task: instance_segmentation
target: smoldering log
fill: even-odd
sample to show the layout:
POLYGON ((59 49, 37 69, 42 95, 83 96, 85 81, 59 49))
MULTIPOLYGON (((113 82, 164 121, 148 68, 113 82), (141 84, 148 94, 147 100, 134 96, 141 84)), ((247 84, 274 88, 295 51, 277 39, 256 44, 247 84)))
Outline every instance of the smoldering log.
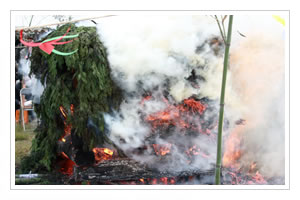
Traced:
MULTIPOLYGON (((83 143, 82 138, 78 135, 74 129, 72 129, 70 134, 66 135, 63 139, 63 141, 58 140, 57 145, 57 153, 59 154, 63 152, 64 153, 74 162, 79 166, 83 167, 84 166, 90 166, 94 164, 95 163, 95 159, 94 152, 92 151, 85 151, 83 148, 83 143)), ((100 144, 103 146, 111 146, 117 151, 117 155, 120 157, 124 157, 125 156, 124 152, 120 149, 110 140, 108 138, 104 133, 100 132, 100 131, 95 125, 93 128, 102 139, 104 141, 100 144)), ((90 128, 89 126, 88 129, 90 128)))
POLYGON ((74 170, 74 178, 76 182, 88 181, 92 181, 96 183, 99 183, 108 181, 112 183, 114 182, 127 181, 136 181, 142 179, 146 179, 161 178, 165 177, 170 178, 190 177, 197 176, 198 180, 204 179, 209 179, 209 177, 212 177, 212 181, 214 175, 214 170, 205 170, 207 171, 196 169, 198 170, 194 170, 175 172, 174 170, 170 171, 159 171, 156 169, 152 169, 143 164, 142 164, 130 159, 118 159, 114 160, 110 160, 104 161, 97 165, 92 167, 82 169, 78 167, 74 170))

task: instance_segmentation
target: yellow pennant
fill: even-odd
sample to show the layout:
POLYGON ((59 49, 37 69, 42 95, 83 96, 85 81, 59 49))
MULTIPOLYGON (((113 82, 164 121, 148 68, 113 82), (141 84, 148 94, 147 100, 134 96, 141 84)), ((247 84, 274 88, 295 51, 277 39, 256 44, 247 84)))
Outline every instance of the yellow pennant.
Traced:
POLYGON ((272 15, 274 19, 280 23, 284 26, 285 26, 285 20, 279 16, 277 15, 272 15))

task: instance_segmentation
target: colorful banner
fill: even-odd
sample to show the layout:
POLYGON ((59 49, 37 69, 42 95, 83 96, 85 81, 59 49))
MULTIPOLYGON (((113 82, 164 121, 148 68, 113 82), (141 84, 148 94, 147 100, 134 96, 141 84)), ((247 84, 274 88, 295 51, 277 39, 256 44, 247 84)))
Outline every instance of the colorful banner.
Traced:
POLYGON ((71 55, 77 52, 79 50, 77 49, 71 52, 66 53, 68 52, 61 52, 54 49, 53 48, 52 52, 59 55, 66 56, 71 55))
POLYGON ((77 49, 71 52, 61 52, 54 49, 55 47, 52 45, 61 45, 69 43, 73 41, 74 40, 71 40, 63 42, 58 42, 64 38, 75 38, 79 36, 79 34, 71 35, 67 36, 68 31, 69 33, 70 28, 71 27, 69 27, 66 32, 63 36, 59 36, 51 38, 48 39, 42 42, 37 43, 33 42, 27 42, 23 40, 23 30, 20 31, 20 40, 23 45, 31 47, 38 47, 43 51, 50 55, 52 52, 59 55, 66 56, 71 55, 76 52, 77 52, 77 49))

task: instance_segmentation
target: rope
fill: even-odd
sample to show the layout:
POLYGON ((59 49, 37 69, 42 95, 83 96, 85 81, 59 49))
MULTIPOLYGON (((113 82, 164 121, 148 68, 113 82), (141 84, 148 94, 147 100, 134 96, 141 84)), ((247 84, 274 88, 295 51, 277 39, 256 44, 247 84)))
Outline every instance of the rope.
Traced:
POLYGON ((43 25, 38 26, 24 27, 19 27, 15 29, 15 31, 19 31, 23 29, 24 30, 30 30, 42 28, 52 26, 65 24, 70 23, 74 23, 82 21, 96 19, 109 17, 118 16, 116 15, 104 15, 106 16, 93 17, 89 18, 85 18, 71 21, 63 22, 56 23, 43 25))

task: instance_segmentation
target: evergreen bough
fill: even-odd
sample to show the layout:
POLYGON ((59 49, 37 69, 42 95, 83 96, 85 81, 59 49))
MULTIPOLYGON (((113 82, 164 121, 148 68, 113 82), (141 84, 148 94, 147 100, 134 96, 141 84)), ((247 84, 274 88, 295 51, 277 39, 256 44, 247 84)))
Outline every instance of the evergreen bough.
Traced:
POLYGON ((31 155, 23 160, 22 165, 22 171, 26 173, 30 171, 51 171, 57 155, 56 149, 58 140, 64 133, 64 124, 59 107, 62 105, 67 112, 67 123, 71 125, 77 135, 81 137, 84 145, 83 149, 88 152, 97 144, 101 143, 107 138, 103 133, 102 137, 97 137, 96 133, 87 129, 88 120, 90 120, 104 133, 104 124, 103 113, 111 111, 111 108, 117 109, 121 101, 121 92, 111 79, 109 64, 107 57, 106 49, 100 40, 95 27, 77 27, 73 24, 68 24, 58 28, 57 30, 48 35, 46 39, 65 34, 69 26, 71 28, 68 35, 71 35, 79 33, 79 37, 70 43, 62 45, 56 45, 55 49, 62 52, 70 52, 78 48, 77 52, 69 56, 63 56, 52 53, 50 56, 38 48, 33 48, 31 59, 31 70, 30 74, 33 74, 41 80, 45 88, 41 98, 40 104, 35 106, 35 110, 42 123, 36 130, 36 136, 32 143, 31 155), (70 114, 70 104, 74 104, 74 113, 70 114))

